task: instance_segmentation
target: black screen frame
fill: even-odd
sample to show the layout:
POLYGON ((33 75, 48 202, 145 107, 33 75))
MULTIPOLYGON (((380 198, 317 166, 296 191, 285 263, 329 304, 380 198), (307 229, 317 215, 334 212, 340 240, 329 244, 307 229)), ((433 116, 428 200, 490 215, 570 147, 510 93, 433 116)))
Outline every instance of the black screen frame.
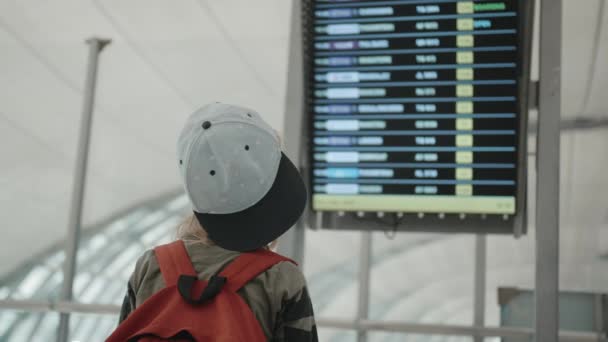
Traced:
POLYGON ((312 206, 313 186, 312 182, 313 176, 313 140, 312 136, 314 121, 312 109, 314 105, 311 94, 314 86, 314 75, 313 71, 314 55, 314 0, 301 0, 300 4, 301 24, 303 88, 303 119, 301 143, 301 171, 309 190, 309 204, 303 218, 309 227, 322 229, 399 231, 461 233, 512 234, 519 236, 527 232, 527 166, 528 156, 527 152, 529 95, 534 13, 534 0, 518 0, 518 71, 517 82, 518 86, 517 113, 518 118, 517 141, 516 213, 512 215, 491 214, 434 214, 396 213, 322 211, 313 211, 312 206))

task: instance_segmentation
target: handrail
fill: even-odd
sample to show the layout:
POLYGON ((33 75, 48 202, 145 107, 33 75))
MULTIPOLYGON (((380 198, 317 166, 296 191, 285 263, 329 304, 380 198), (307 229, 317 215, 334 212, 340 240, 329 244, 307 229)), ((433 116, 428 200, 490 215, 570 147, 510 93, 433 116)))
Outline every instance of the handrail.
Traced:
MULTIPOLYGON (((481 336, 484 337, 507 337, 525 339, 529 339, 534 336, 534 332, 532 328, 501 327, 482 327, 444 324, 412 323, 397 321, 361 320, 360 321, 345 319, 336 319, 318 318, 316 324, 320 327, 356 330, 393 332, 418 334, 437 335, 481 336)), ((592 332, 560 331, 560 342, 606 342, 608 339, 603 334, 592 332)))
MULTIPOLYGON (((528 339, 534 336, 533 328, 497 327, 482 327, 444 324, 412 323, 400 321, 384 321, 364 319, 358 321, 351 319, 317 318, 316 322, 318 327, 354 330, 377 331, 433 335, 446 335, 496 337, 506 337, 528 339)), ((98 314, 118 315, 121 306, 110 304, 91 304, 61 301, 53 302, 34 300, 20 300, 6 299, 0 301, 0 309, 5 309, 21 311, 48 312, 98 314)), ((603 334, 592 332, 560 331, 560 342, 608 342, 608 338, 603 334)))

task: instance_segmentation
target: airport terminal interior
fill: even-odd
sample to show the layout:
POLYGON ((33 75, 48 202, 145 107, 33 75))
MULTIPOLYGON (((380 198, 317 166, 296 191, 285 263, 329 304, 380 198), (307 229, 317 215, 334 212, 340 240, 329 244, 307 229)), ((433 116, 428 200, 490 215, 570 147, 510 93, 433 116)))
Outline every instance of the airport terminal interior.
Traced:
POLYGON ((0 1, 0 342, 49 341, 68 342, 103 341, 118 325, 118 314, 137 258, 152 247, 175 240, 177 226, 193 209, 181 183, 175 149, 178 134, 190 113, 210 102, 234 103, 254 109, 281 134, 285 151, 299 167, 309 192, 307 209, 295 227, 279 240, 278 251, 297 260, 306 276, 320 341, 523 342, 603 341, 608 339, 608 6, 607 0, 158 0, 0 1))

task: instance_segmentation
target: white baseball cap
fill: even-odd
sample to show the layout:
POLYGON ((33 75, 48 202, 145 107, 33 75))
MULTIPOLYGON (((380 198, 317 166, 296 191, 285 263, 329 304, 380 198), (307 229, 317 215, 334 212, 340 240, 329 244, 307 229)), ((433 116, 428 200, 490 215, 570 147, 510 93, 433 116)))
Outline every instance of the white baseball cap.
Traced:
POLYGON ((177 152, 184 187, 193 207, 195 215, 213 242, 226 249, 238 251, 254 250, 269 244, 296 223, 306 206, 306 189, 297 169, 281 150, 279 138, 274 130, 254 110, 222 103, 214 103, 205 106, 193 113, 188 119, 178 139, 177 152))

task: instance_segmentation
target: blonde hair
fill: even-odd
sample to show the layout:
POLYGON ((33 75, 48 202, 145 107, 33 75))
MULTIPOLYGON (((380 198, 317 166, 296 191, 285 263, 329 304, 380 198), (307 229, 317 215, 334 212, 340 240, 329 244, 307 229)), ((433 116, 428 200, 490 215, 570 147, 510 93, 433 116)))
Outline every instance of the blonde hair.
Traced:
POLYGON ((209 239, 207 234, 198 221, 194 215, 195 214, 190 214, 177 226, 176 233, 176 239, 207 245, 213 245, 214 243, 209 239))
MULTIPOLYGON (((213 241, 209 239, 207 233, 197 220, 194 214, 190 214, 177 226, 176 233, 176 239, 190 242, 209 246, 214 245, 213 241)), ((276 239, 263 248, 274 250, 278 243, 278 239, 276 239)))

